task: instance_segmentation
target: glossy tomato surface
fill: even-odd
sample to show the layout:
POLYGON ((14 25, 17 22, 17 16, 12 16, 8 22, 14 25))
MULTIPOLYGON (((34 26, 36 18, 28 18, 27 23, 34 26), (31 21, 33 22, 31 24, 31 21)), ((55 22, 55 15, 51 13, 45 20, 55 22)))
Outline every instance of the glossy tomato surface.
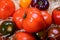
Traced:
POLYGON ((23 28, 28 32, 37 32, 43 28, 44 24, 42 16, 39 10, 35 8, 29 8, 27 12, 27 14, 26 19, 22 22, 25 22, 23 24, 23 28))
MULTIPOLYGON (((50 40, 50 37, 56 39, 54 40, 59 40, 60 38, 60 27, 58 26, 51 26, 53 27, 49 28, 48 33, 48 37, 50 40)), ((51 38, 51 40, 52 40, 52 39, 51 38)))
POLYGON ((49 8, 49 4, 48 0, 32 0, 31 5, 33 7, 35 7, 39 9, 40 10, 47 10, 49 8))
POLYGON ((48 11, 44 10, 46 11, 42 10, 41 9, 41 13, 43 17, 45 25, 44 27, 47 28, 52 24, 52 17, 51 15, 48 11))
POLYGON ((15 10, 15 6, 13 2, 10 0, 1 0, 0 3, 0 19, 5 19, 12 15, 15 10))
POLYGON ((52 13, 52 15, 54 23, 60 25, 60 7, 58 7, 54 9, 52 13))
POLYGON ((23 28, 24 29, 28 32, 32 32, 30 33, 35 32, 36 32, 42 29, 44 25, 43 19, 41 13, 38 9, 34 8, 30 8, 26 9, 20 8, 22 9, 17 10, 13 16, 13 20, 16 24, 19 29, 23 28))
POLYGON ((18 10, 14 13, 13 17, 13 21, 17 24, 17 28, 20 29, 22 28, 24 17, 23 19, 24 13, 25 10, 22 8, 18 10))
POLYGON ((22 32, 19 32, 15 33, 15 34, 12 39, 15 40, 36 40, 34 36, 28 33, 22 32))

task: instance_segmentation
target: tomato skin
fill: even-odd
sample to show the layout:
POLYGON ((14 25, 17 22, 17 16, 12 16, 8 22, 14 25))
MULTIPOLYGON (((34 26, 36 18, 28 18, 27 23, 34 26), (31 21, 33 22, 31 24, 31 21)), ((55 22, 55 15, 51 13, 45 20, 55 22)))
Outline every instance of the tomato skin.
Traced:
POLYGON ((20 5, 22 8, 26 8, 29 7, 32 0, 20 0, 20 5))
POLYGON ((12 15, 15 10, 15 6, 13 2, 10 0, 1 0, 0 5, 0 19, 5 19, 12 15))
POLYGON ((32 32, 37 32, 42 29, 44 21, 43 23, 43 20, 42 15, 41 15, 39 10, 35 8, 29 8, 27 12, 27 15, 26 19, 22 22, 25 22, 23 24, 23 28, 28 32, 34 33, 32 32))
POLYGON ((33 35, 23 32, 19 32, 15 33, 15 34, 13 38, 13 40, 36 40, 33 35))
POLYGON ((58 25, 60 25, 60 8, 59 10, 60 7, 58 7, 54 9, 52 13, 53 22, 58 25))
POLYGON ((25 10, 26 9, 21 8, 15 12, 13 16, 13 20, 16 24, 18 29, 21 29, 23 24, 23 20, 25 20, 23 18, 25 10))
POLYGON ((13 14, 13 20, 16 24, 19 29, 23 28, 24 29, 28 32, 30 32, 31 33, 40 31, 43 27, 44 24, 42 16, 39 10, 35 8, 30 8, 26 9, 20 8, 22 9, 17 10, 17 12, 15 12, 14 16, 13 14), (23 17, 26 16, 25 18, 23 17), (26 14, 26 15, 25 16, 25 14, 26 14), (21 21, 20 22, 20 20, 21 20, 21 21))
POLYGON ((43 17, 45 25, 44 28, 48 28, 52 23, 52 16, 47 12, 49 11, 45 11, 41 10, 41 13, 43 17))

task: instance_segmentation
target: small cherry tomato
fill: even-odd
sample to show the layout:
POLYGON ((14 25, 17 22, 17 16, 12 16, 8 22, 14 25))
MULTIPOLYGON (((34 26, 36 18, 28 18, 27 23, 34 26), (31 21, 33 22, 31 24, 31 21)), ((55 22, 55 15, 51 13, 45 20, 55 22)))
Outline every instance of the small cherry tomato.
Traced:
POLYGON ((12 39, 15 40, 36 40, 34 36, 28 33, 22 32, 19 32, 15 33, 15 34, 12 39))
POLYGON ((54 23, 60 25, 60 7, 58 7, 54 9, 52 13, 52 18, 54 23))
POLYGON ((10 0, 1 0, 0 3, 0 19, 5 19, 12 15, 15 10, 15 6, 13 2, 10 0))
POLYGON ((31 8, 25 9, 21 8, 15 12, 13 16, 13 20, 16 24, 19 29, 23 28, 24 29, 28 32, 32 32, 31 33, 40 31, 43 27, 44 25, 44 23, 40 10, 39 10, 36 8, 31 8))
POLYGON ((32 0, 20 0, 20 6, 24 8, 25 8, 29 7, 32 0))

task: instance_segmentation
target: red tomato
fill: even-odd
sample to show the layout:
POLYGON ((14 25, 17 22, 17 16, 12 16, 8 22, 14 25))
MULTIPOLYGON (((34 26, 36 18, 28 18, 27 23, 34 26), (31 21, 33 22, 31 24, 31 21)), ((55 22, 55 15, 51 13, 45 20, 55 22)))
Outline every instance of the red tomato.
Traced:
POLYGON ((0 1, 1 1, 2 0, 0 0, 0 1))
POLYGON ((31 32, 31 33, 40 31, 43 27, 44 25, 43 19, 41 13, 38 9, 34 8, 29 8, 25 10, 26 9, 20 8, 22 9, 17 10, 13 16, 13 19, 19 29, 21 29, 23 26, 23 30, 24 28, 27 32, 31 32))
POLYGON ((23 32, 19 32, 15 33, 15 34, 12 39, 15 40, 36 40, 35 37, 30 34, 23 32))
POLYGON ((52 15, 54 23, 60 25, 60 7, 58 7, 54 9, 52 13, 52 15))
POLYGON ((43 28, 48 28, 52 23, 52 16, 47 12, 49 11, 41 11, 41 13, 43 17, 45 25, 45 27, 43 28))
POLYGON ((0 19, 5 19, 9 17, 11 15, 12 15, 15 10, 15 6, 13 2, 10 0, 1 0, 0 3, 0 19))
POLYGON ((22 8, 18 10, 14 13, 13 18, 13 20, 16 24, 19 30, 20 29, 22 28, 24 18, 23 18, 25 10, 22 8))

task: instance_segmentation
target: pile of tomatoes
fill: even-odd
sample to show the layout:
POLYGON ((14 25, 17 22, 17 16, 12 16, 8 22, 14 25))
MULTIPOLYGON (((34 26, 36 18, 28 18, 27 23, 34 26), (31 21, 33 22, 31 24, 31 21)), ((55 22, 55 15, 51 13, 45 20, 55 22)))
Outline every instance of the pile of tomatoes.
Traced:
POLYGON ((60 38, 59 39, 60 35, 60 26, 59 28, 60 22, 60 7, 55 8, 52 12, 52 13, 51 15, 48 11, 49 5, 49 1, 47 0, 20 0, 20 4, 19 2, 20 8, 16 10, 15 9, 15 5, 12 0, 0 0, 0 19, 5 20, 1 23, 0 28, 0 40, 12 40, 10 39, 15 40, 59 40, 60 38), (7 21, 6 19, 10 18, 8 17, 12 17, 12 18, 11 22, 10 20, 7 21))

